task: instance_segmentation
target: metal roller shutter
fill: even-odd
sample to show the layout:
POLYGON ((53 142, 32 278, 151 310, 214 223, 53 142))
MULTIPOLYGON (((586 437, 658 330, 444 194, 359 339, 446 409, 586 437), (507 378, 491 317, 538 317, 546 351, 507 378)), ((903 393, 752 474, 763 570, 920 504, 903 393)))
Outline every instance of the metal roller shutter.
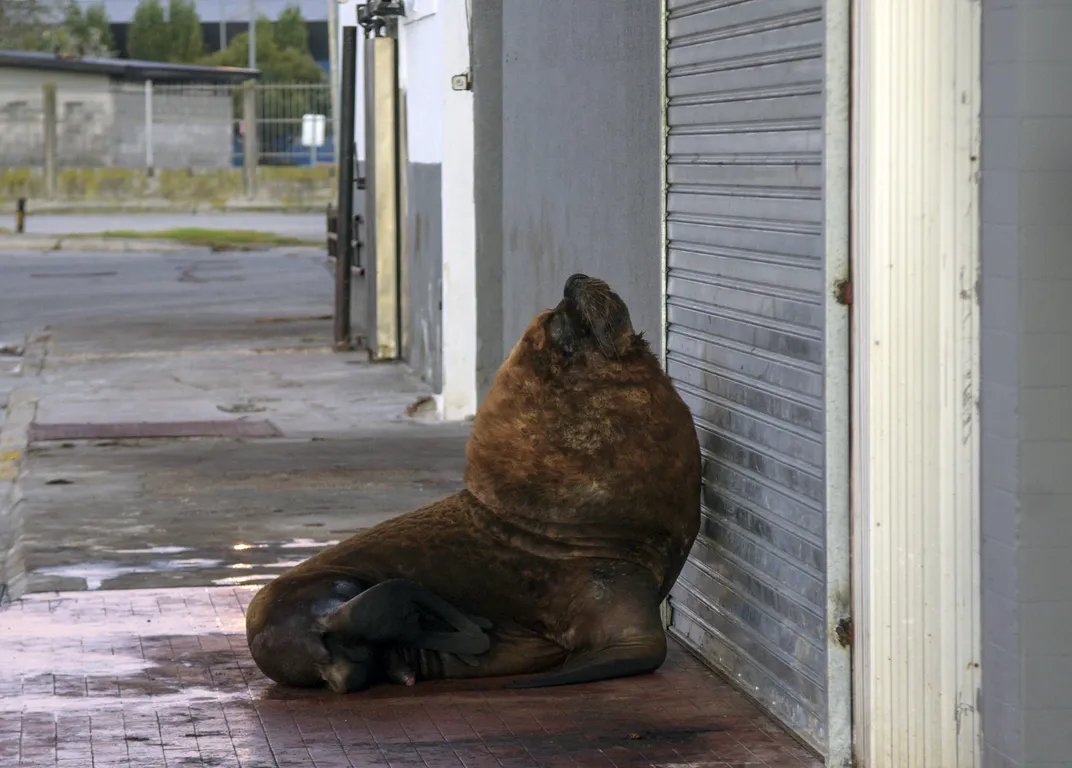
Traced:
POLYGON ((673 632, 822 753, 826 748, 826 706, 824 402, 823 146, 823 0, 667 0, 667 81, 669 133, 667 139, 667 370, 695 416, 704 457, 703 523, 698 541, 671 597, 673 632))

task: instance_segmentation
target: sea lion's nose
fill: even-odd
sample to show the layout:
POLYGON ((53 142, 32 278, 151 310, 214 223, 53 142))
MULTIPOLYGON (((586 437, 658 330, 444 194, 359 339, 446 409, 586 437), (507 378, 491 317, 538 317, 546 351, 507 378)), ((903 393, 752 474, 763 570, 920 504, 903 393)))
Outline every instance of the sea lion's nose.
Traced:
POLYGON ((579 281, 585 280, 589 279, 588 276, 582 273, 575 273, 568 278, 565 284, 564 291, 564 297, 571 298, 571 294, 575 289, 579 281))

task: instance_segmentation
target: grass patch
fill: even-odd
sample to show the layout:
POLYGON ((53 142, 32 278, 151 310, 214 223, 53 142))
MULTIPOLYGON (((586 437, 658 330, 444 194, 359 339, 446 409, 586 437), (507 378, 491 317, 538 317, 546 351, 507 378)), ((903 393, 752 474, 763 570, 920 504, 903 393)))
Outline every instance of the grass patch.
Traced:
POLYGON ((319 241, 311 241, 267 232, 248 230, 221 230, 197 228, 175 228, 158 231, 136 231, 122 230, 108 231, 98 234, 86 233, 83 237, 101 237, 115 239, 130 239, 163 240, 178 242, 190 245, 208 247, 214 250, 239 250, 257 247, 286 246, 314 246, 324 244, 319 241))

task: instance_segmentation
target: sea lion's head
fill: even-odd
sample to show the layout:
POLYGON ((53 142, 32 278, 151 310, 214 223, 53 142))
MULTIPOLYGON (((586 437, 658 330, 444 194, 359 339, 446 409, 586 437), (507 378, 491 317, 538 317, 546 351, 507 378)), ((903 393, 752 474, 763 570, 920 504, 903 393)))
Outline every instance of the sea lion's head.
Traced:
POLYGON ((608 374, 618 377, 632 364, 647 369, 655 359, 642 335, 634 332, 628 307, 604 280, 575 273, 566 280, 562 297, 558 305, 537 314, 500 368, 496 379, 513 380, 523 371, 547 383, 557 380, 578 380, 594 376, 600 378, 608 374))
POLYGON ((634 333, 628 308, 625 303, 604 280, 577 273, 566 280, 562 299, 557 307, 544 313, 542 323, 533 323, 526 335, 536 337, 542 331, 545 337, 542 349, 561 358, 561 364, 568 364, 575 356, 585 363, 590 354, 616 359, 627 353, 634 347, 643 348, 647 346, 642 337, 634 333))
POLYGON ((561 301, 555 307, 537 314, 500 368, 488 394, 477 412, 467 450, 466 486, 472 494, 499 513, 552 522, 596 523, 628 528, 631 519, 638 531, 661 515, 660 527, 674 515, 660 512, 662 505, 686 508, 687 528, 698 525, 700 469, 699 448, 691 415, 641 334, 635 333, 625 301, 603 280, 577 273, 566 280, 561 301))

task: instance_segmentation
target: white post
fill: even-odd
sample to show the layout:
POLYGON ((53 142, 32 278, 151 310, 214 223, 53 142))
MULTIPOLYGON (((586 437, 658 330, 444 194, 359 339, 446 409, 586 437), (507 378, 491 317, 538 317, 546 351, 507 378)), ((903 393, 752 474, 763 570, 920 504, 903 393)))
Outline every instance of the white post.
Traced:
POLYGON ((255 5, 254 0, 249 0, 249 9, 248 52, 248 65, 249 69, 256 69, 256 56, 255 5))
POLYGON ((451 77, 469 72, 470 58, 467 15, 469 2, 441 2, 438 13, 443 14, 444 58, 439 87, 444 91, 442 185, 442 351, 443 369, 442 390, 438 403, 441 419, 458 420, 474 414, 477 408, 476 353, 477 340, 475 232, 473 90, 453 90, 451 77))
POLYGON ((219 50, 221 51, 227 48, 226 33, 226 13, 224 5, 224 0, 220 0, 220 19, 219 23, 220 31, 220 39, 219 50))
POLYGON ((153 92, 151 80, 146 80, 144 84, 145 104, 145 154, 146 168, 151 171, 154 165, 153 148, 153 92))
POLYGON ((337 166, 341 156, 338 142, 339 132, 339 96, 340 86, 338 53, 340 28, 338 21, 338 13, 337 0, 327 0, 328 6, 329 75, 331 122, 335 161, 337 166))

